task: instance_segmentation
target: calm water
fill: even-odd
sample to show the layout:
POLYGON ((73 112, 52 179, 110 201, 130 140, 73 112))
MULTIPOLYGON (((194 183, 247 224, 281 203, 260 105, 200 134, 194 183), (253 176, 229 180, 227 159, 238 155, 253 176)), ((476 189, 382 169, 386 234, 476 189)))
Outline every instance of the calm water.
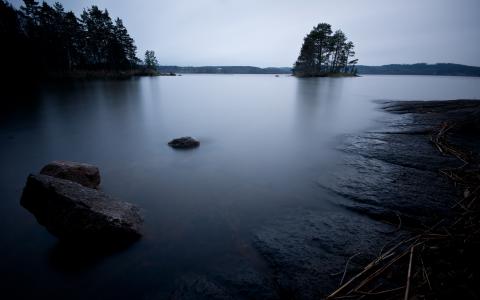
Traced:
POLYGON ((338 137, 343 134, 364 131, 375 126, 375 119, 381 115, 372 101, 378 99, 402 100, 480 98, 480 78, 412 76, 367 76, 359 78, 334 78, 302 79, 286 76, 276 77, 269 75, 185 75, 181 77, 142 78, 129 81, 99 81, 47 86, 30 96, 24 96, 23 104, 0 112, 0 284, 4 293, 10 293, 19 298, 45 297, 54 298, 110 298, 161 299, 169 295, 180 277, 190 273, 206 273, 214 266, 228 269, 230 258, 241 257, 260 270, 264 263, 251 246, 252 233, 263 224, 295 208, 306 207, 333 210, 338 209, 323 199, 322 192, 315 184, 316 177, 326 174, 341 154, 332 150, 338 137), (103 190, 119 198, 136 204, 142 208, 146 220, 144 238, 125 251, 105 257, 87 257, 64 250, 44 228, 37 224, 33 216, 18 205, 27 174, 37 171, 49 161, 58 159, 86 162, 100 166, 103 190), (165 145, 170 139, 185 135, 197 137, 202 143, 199 148, 189 151, 176 151, 165 145))

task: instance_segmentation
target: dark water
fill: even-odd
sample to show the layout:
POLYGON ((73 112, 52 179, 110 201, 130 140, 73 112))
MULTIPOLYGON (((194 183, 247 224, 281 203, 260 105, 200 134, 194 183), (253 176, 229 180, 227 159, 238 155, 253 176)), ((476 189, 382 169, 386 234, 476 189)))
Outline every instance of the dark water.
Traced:
POLYGON ((286 76, 254 75, 185 75, 181 77, 142 78, 129 81, 99 81, 46 86, 31 96, 23 96, 22 104, 0 112, 0 284, 3 294, 10 294, 18 298, 164 299, 169 297, 176 288, 178 279, 193 273, 200 274, 230 269, 239 258, 257 270, 268 272, 264 261, 251 245, 252 234, 265 223, 275 219, 292 210, 306 207, 335 212, 339 209, 324 199, 323 191, 315 184, 315 179, 332 171, 341 154, 333 150, 338 136, 369 130, 381 115, 371 100, 383 99, 402 100, 480 98, 480 78, 412 76, 367 76, 359 78, 337 78, 299 79, 286 76), (103 191, 142 207, 146 222, 144 238, 126 250, 105 257, 88 255, 64 248, 18 203, 27 174, 37 171, 49 161, 59 159, 92 163, 100 167, 103 191), (171 139, 185 135, 195 136, 202 142, 200 148, 189 151, 174 151, 165 144, 171 139))

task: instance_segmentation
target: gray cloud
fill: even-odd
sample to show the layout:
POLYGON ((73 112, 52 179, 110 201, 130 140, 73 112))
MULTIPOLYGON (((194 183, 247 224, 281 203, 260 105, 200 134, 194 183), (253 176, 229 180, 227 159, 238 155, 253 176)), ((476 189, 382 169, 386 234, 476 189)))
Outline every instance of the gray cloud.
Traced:
MULTIPOLYGON (((376 65, 392 63, 437 62, 450 62, 480 65, 478 51, 480 44, 480 0, 404 0, 400 1, 378 0, 237 0, 137 0, 133 1, 105 0, 88 0, 80 1, 64 0, 60 2, 68 9, 79 13, 84 8, 94 4, 108 9, 111 15, 122 18, 139 48, 139 57, 147 49, 155 50, 161 64, 178 65, 245 65, 268 66, 290 66, 295 60, 305 34, 318 22, 328 22, 336 29, 341 28, 356 45, 357 56, 362 64, 376 65)), ((21 1, 15 0, 14 5, 18 6, 21 1)))

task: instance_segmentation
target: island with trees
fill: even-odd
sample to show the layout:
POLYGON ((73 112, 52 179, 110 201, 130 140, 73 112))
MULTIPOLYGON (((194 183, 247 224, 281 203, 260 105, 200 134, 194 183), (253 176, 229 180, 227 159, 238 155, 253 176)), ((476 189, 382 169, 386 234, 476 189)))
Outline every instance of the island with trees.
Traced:
POLYGON ((356 65, 359 59, 352 59, 355 55, 353 42, 347 40, 347 36, 340 30, 333 32, 330 24, 324 23, 320 23, 312 29, 312 30, 305 38, 298 58, 294 65, 293 74, 299 77, 315 77, 338 76, 355 76, 357 72, 356 65))
POLYGON ((354 45, 341 30, 333 31, 330 24, 320 23, 305 37, 299 56, 293 67, 271 67, 261 68, 253 66, 188 66, 160 65, 154 51, 147 49, 142 60, 137 57, 137 48, 121 18, 112 19, 107 9, 102 10, 95 5, 83 10, 79 17, 71 11, 66 11, 60 3, 50 5, 46 2, 41 3, 34 0, 23 0, 23 5, 17 10, 5 0, 0 0, 0 62, 2 66, 2 73, 7 81, 17 82, 20 77, 23 81, 34 80, 72 78, 127 78, 134 76, 174 75, 178 73, 207 74, 292 74, 298 77, 331 76, 350 76, 371 74, 384 75, 430 75, 453 76, 480 76, 480 67, 448 63, 428 64, 424 63, 410 64, 392 64, 380 66, 357 65, 358 59, 355 59, 354 45))
POLYGON ((153 51, 147 51, 146 56, 148 60, 145 65, 137 56, 137 49, 134 41, 120 18, 112 19, 108 11, 100 9, 95 5, 87 9, 78 17, 71 11, 65 11, 63 6, 58 2, 50 6, 47 2, 40 3, 34 0, 25 0, 22 6, 17 10, 4 0, 0 0, 0 37, 2 41, 0 52, 2 72, 11 78, 34 79, 56 78, 127 77, 134 75, 160 75, 156 68, 158 64, 153 51))

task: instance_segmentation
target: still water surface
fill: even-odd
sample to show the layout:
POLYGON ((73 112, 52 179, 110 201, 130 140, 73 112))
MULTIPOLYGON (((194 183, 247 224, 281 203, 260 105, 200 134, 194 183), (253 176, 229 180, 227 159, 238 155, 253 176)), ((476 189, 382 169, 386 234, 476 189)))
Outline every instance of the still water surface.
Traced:
POLYGON ((18 298, 104 298, 159 299, 168 297, 175 287, 177 280, 186 274, 208 272, 213 267, 229 268, 229 258, 241 257, 261 270, 263 261, 250 244, 253 232, 265 223, 299 207, 314 207, 325 210, 339 210, 325 199, 315 182, 316 178, 329 172, 341 154, 333 150, 340 136, 370 129, 381 115, 372 100, 384 99, 401 100, 480 98, 480 78, 413 76, 366 76, 358 78, 325 78, 299 79, 288 76, 275 77, 270 75, 185 75, 181 77, 164 77, 142 78, 126 81, 97 81, 47 86, 29 96, 23 96, 22 104, 0 113, 0 285, 4 294, 11 294, 18 298), (81 254, 65 251, 49 233, 35 221, 34 217, 18 204, 27 174, 37 171, 49 161, 58 159, 86 162, 100 166, 103 191, 142 207, 145 221, 145 237, 126 250, 106 257, 84 258, 81 254), (201 147, 188 151, 175 151, 166 145, 170 139, 185 135, 194 136, 201 141, 201 147))

